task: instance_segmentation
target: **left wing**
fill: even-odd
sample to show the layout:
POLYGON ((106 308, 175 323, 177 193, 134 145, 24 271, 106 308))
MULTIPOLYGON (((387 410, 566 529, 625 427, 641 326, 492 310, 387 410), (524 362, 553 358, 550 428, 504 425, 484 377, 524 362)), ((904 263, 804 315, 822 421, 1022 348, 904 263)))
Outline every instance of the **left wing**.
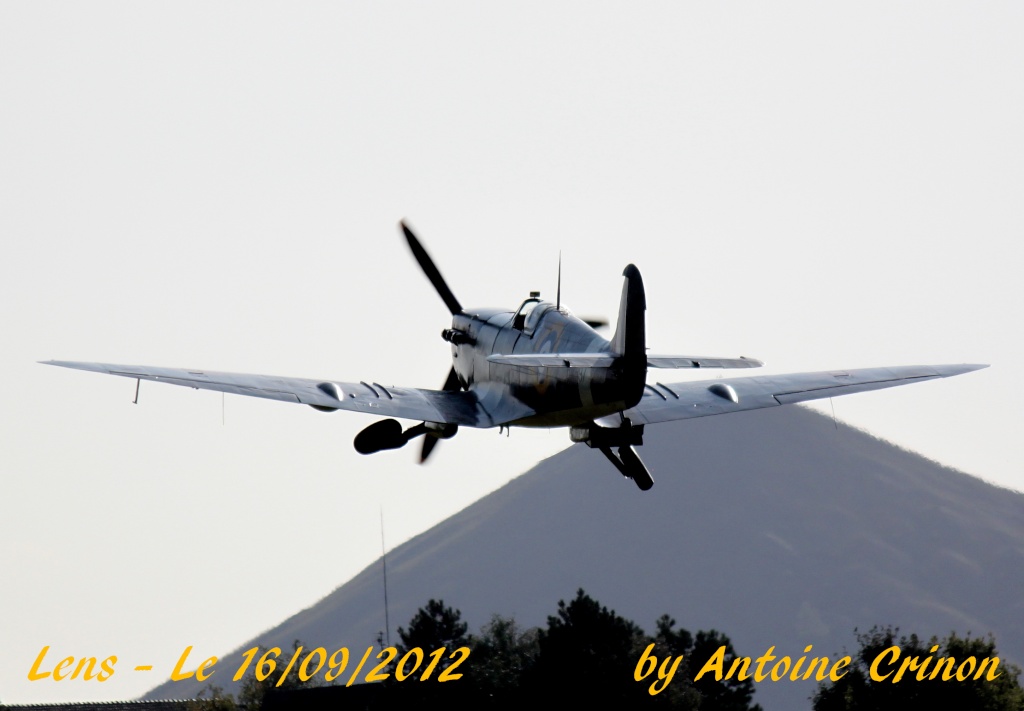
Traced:
POLYGON ((345 410, 445 424, 485 427, 497 424, 472 392, 444 391, 388 386, 365 382, 351 383, 334 381, 143 366, 61 361, 40 361, 46 364, 202 389, 308 405, 325 410, 345 410))
MULTIPOLYGON (((647 384, 641 402, 622 413, 634 424, 648 424, 763 408, 897 386, 927 380, 952 376, 988 367, 982 364, 961 364, 956 365, 908 366, 747 377, 664 384, 647 384)), ((619 415, 603 419, 606 424, 618 423, 619 415)))

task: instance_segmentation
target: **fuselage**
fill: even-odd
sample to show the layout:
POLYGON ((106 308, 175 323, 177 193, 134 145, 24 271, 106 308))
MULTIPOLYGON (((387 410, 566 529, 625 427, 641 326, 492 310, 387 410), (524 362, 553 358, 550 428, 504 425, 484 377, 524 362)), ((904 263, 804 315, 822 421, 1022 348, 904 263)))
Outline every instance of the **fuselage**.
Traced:
POLYGON ((454 315, 451 331, 446 331, 446 339, 452 343, 453 366, 463 387, 468 390, 493 396, 497 388, 503 396, 515 398, 532 409, 537 414, 515 421, 514 425, 545 427, 575 425, 618 412, 635 404, 642 392, 646 369, 641 374, 635 366, 627 371, 619 358, 609 367, 544 367, 512 365, 487 360, 490 355, 610 353, 611 344, 585 323, 565 309, 535 297, 523 302, 518 311, 485 308, 454 315))

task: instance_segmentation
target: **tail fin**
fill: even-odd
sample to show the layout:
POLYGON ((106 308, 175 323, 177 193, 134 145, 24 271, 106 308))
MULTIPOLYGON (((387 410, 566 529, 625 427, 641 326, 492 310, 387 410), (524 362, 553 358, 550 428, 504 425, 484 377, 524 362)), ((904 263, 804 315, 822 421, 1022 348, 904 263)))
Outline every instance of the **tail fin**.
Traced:
POLYGON ((646 359, 645 316, 646 304, 643 282, 639 271, 632 263, 623 270, 624 281, 616 329, 611 341, 611 348, 614 353, 625 356, 631 360, 639 360, 639 356, 643 356, 643 363, 646 359))

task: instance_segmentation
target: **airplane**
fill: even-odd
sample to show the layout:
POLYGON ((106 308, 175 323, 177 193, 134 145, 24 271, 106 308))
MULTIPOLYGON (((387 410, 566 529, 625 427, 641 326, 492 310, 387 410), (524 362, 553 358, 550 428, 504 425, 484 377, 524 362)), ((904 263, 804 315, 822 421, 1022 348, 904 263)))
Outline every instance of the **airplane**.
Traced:
POLYGON ((399 225, 418 264, 451 313, 453 323, 440 334, 451 347, 452 365, 440 391, 366 383, 68 361, 40 361, 46 364, 136 378, 136 403, 140 381, 145 380, 308 405, 323 412, 347 410, 388 417, 366 427, 354 439, 354 448, 363 455, 402 447, 414 438, 423 437, 419 461, 425 463, 439 440, 452 438, 460 428, 568 427, 570 440, 599 450, 621 474, 645 491, 653 487, 653 477, 634 449, 642 444, 645 425, 771 407, 953 376, 987 367, 982 364, 905 366, 730 378, 672 383, 648 382, 649 369, 715 368, 744 369, 763 366, 757 359, 647 354, 645 324, 646 299, 642 276, 632 263, 622 272, 624 278, 616 326, 609 341, 595 331, 606 322, 579 319, 561 305, 561 266, 555 303, 542 301, 535 291, 515 310, 495 308, 464 309, 410 227, 403 220, 399 225), (405 430, 395 417, 420 422, 405 430))

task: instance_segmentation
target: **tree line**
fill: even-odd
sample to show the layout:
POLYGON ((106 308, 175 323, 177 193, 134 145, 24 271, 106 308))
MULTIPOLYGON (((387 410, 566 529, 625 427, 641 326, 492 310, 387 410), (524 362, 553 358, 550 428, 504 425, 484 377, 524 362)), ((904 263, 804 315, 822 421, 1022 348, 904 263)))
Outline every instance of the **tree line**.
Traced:
MULTIPOLYGON (((737 657, 728 635, 713 629, 690 633, 667 614, 657 619, 653 634, 604 606, 580 589, 570 601, 561 600, 544 627, 523 628, 514 618, 496 615, 475 634, 470 634, 459 610, 432 598, 398 631, 401 641, 387 681, 310 694, 306 690, 317 682, 300 682, 293 676, 276 689, 277 676, 259 682, 250 670, 237 698, 210 687, 192 704, 195 711, 269 711, 275 708, 326 707, 357 698, 360 708, 389 708, 398 704, 427 702, 469 704, 495 709, 518 708, 534 702, 585 704, 596 702, 705 711, 762 711, 754 701, 755 685, 749 678, 715 680, 713 673, 694 678, 714 654, 725 648, 725 669, 737 657), (397 661, 414 648, 428 655, 434 650, 468 648, 469 655, 457 670, 461 677, 448 683, 423 682, 411 676, 400 682, 395 677, 397 661), (656 668, 672 672, 670 681, 660 683, 656 668), (637 663, 645 656, 657 660, 641 670, 637 663)), ((842 679, 821 683, 811 700, 814 711, 848 711, 946 707, 1000 711, 1024 711, 1024 692, 1017 681, 1021 670, 1004 662, 996 680, 946 681, 912 673, 898 682, 873 680, 870 665, 886 650, 896 645, 905 657, 939 654, 958 659, 996 657, 995 640, 956 636, 924 642, 914 635, 900 637, 897 629, 887 627, 856 635, 860 646, 842 679)), ((438 665, 434 681, 452 660, 447 656, 438 665)))

